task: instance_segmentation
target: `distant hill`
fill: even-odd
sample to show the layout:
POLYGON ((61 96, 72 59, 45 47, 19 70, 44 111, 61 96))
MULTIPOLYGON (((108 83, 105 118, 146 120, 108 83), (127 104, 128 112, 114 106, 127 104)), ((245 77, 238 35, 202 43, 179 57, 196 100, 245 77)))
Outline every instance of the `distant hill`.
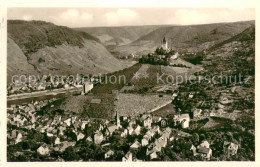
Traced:
POLYGON ((92 36, 87 33, 73 30, 67 27, 59 26, 54 25, 54 24, 42 21, 33 21, 9 20, 8 23, 8 80, 10 80, 11 76, 15 74, 44 74, 48 73, 55 74, 74 74, 78 73, 87 74, 92 74, 112 72, 124 68, 124 65, 118 60, 114 58, 106 48, 102 45, 98 39, 92 36))
POLYGON ((142 36, 143 36, 162 26, 156 25, 148 25, 146 26, 132 26, 112 27, 90 27, 76 28, 76 30, 82 31, 92 35, 99 39, 103 44, 107 46, 116 45, 123 45, 128 44, 136 40, 142 36))
POLYGON ((196 51, 206 49, 214 45, 232 37, 240 33, 250 26, 255 24, 254 21, 243 21, 245 22, 223 23, 207 24, 201 25, 179 26, 168 26, 160 27, 143 36, 129 44, 123 46, 119 46, 114 50, 123 54, 128 54, 133 52, 137 54, 145 54, 152 51, 157 47, 160 46, 160 42, 163 37, 167 37, 166 38, 168 42, 168 46, 172 48, 177 49, 180 51, 196 51))

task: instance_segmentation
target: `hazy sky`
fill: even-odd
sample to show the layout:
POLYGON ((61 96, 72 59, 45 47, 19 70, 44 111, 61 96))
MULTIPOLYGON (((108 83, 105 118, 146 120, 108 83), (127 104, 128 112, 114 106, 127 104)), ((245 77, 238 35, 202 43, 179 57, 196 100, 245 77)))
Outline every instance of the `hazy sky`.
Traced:
POLYGON ((71 27, 82 27, 105 26, 112 26, 135 25, 150 25, 173 24, 187 25, 190 24, 201 24, 223 22, 229 22, 249 20, 255 20, 255 9, 229 8, 230 9, 224 8, 9 8, 7 15, 8 19, 35 20, 41 20, 51 22, 55 24, 60 25, 71 27))

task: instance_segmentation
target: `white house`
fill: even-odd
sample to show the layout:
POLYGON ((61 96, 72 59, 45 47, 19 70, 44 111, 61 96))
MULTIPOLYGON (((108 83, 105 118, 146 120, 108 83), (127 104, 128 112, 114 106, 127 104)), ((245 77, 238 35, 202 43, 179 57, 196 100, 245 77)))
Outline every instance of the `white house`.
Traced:
POLYGON ((149 143, 149 141, 151 137, 147 136, 149 135, 144 135, 142 140, 141 141, 141 145, 144 146, 148 145, 149 143))
POLYGON ((150 155, 150 159, 152 159, 150 160, 158 158, 158 156, 154 150, 150 155))
POLYGON ((40 146, 37 150, 37 152, 41 155, 49 155, 50 151, 47 145, 44 145, 40 146))
POLYGON ((132 160, 132 153, 130 151, 128 152, 127 153, 122 159, 122 162, 132 162, 133 158, 132 160))
POLYGON ((205 141, 201 141, 203 142, 197 147, 197 151, 198 153, 203 159, 210 160, 210 158, 212 155, 212 150, 210 149, 210 145, 208 141, 207 140, 203 140, 205 141))
POLYGON ((141 117, 141 121, 143 121, 143 126, 146 128, 151 128, 152 119, 151 115, 147 114, 145 114, 141 117))
POLYGON ((237 154, 238 146, 237 144, 231 142, 228 148, 228 153, 232 155, 233 155, 237 154))
POLYGON ((110 158, 113 154, 114 156, 114 151, 110 150, 109 151, 105 153, 105 159, 110 158))
POLYGON ((96 144, 100 144, 103 140, 104 138, 102 133, 101 132, 97 132, 94 136, 94 143, 96 144))
POLYGON ((190 118, 189 114, 180 114, 182 115, 178 114, 180 115, 174 115, 174 119, 173 117, 175 125, 175 126, 179 124, 179 122, 182 126, 182 128, 188 128, 189 126, 190 118))
POLYGON ((77 135, 77 141, 82 139, 86 136, 84 134, 80 133, 77 135))
POLYGON ((138 125, 135 129, 134 131, 136 135, 139 135, 141 130, 141 127, 138 125))
POLYGON ((84 94, 87 93, 92 90, 94 86, 93 83, 87 82, 83 85, 83 92, 84 94))
POLYGON ((68 119, 64 121, 68 127, 69 126, 71 125, 71 120, 73 119, 69 118, 68 119))
POLYGON ((16 144, 22 141, 22 134, 20 133, 19 132, 15 141, 15 145, 16 144))
POLYGON ((121 137, 126 137, 128 133, 128 129, 123 129, 125 130, 121 133, 121 137))
POLYGON ((141 145, 137 140, 129 147, 133 149, 138 149, 141 145))
POLYGON ((61 143, 60 140, 60 138, 58 136, 55 140, 55 145, 57 145, 61 143))
POLYGON ((209 148, 202 147, 198 149, 198 153, 203 159, 210 160, 210 159, 212 155, 212 150, 209 148))

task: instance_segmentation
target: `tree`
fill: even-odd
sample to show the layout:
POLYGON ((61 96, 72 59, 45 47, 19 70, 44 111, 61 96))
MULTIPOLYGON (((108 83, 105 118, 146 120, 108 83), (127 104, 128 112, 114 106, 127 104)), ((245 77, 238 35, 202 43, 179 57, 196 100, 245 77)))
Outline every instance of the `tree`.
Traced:
POLYGON ((66 148, 62 155, 62 158, 66 161, 76 161, 80 159, 79 155, 76 154, 78 153, 76 153, 74 148, 71 146, 67 148, 66 148))
POLYGON ((198 143, 199 141, 199 135, 196 133, 195 133, 192 135, 192 139, 194 143, 198 143))

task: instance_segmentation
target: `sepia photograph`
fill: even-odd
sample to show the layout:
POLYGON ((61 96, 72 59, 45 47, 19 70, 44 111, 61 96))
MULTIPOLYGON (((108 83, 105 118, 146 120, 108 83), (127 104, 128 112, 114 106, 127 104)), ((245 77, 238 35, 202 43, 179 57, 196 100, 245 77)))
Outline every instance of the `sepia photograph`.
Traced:
POLYGON ((0 136, 6 139, 5 149, 7 162, 144 162, 150 161, 169 162, 204 162, 208 161, 221 162, 256 162, 255 79, 255 29, 256 12, 254 8, 187 8, 109 7, 8 7, 6 11, 6 97, 6 120, 1 122, 1 126, 6 126, 6 136, 0 136))

